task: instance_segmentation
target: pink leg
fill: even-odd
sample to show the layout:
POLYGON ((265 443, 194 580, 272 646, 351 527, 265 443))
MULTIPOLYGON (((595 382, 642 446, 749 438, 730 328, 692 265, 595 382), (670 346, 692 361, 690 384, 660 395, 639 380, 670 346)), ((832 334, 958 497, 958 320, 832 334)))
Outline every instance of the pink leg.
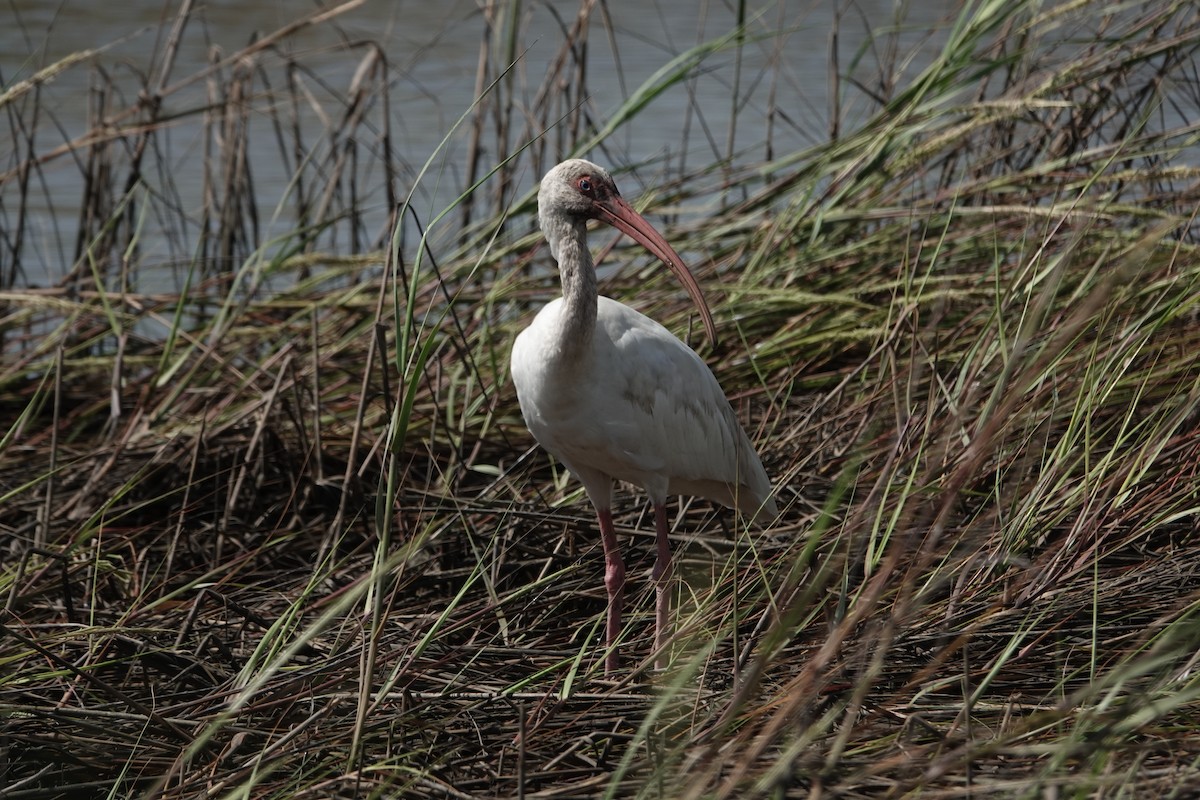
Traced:
POLYGON ((625 566, 619 550, 611 512, 607 509, 597 509, 597 515, 606 559, 605 583, 608 595, 606 638, 608 653, 605 664, 605 673, 612 674, 617 670, 619 662, 617 642, 620 635, 625 575, 625 566))
POLYGON ((657 556, 652 574, 655 583, 656 595, 656 612, 654 648, 659 653, 656 659, 656 668, 662 670, 666 668, 668 660, 666 648, 670 634, 670 585, 672 573, 671 554, 668 536, 669 531, 664 504, 656 504, 654 508, 656 531, 657 556))

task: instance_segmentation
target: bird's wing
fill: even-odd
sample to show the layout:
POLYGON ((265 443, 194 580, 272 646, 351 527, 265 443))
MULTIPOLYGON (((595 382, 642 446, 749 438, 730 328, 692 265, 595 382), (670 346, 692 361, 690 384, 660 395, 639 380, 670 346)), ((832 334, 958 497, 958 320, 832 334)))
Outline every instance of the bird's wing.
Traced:
POLYGON ((605 415, 604 431, 614 455, 625 461, 625 470, 611 473, 618 478, 643 485, 650 493, 696 494, 733 506, 736 487, 747 487, 754 496, 736 505, 760 504, 770 493, 769 481, 753 448, 713 373, 698 355, 658 323, 608 298, 600 298, 596 340, 597 374, 607 376, 602 405, 596 413, 605 415))

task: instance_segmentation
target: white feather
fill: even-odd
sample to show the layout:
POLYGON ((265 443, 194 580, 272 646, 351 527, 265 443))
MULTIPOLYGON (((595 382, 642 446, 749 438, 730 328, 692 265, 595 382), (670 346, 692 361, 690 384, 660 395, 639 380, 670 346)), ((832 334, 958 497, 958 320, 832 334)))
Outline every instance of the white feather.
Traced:
POLYGON ((609 508, 612 478, 641 486, 657 505, 669 494, 701 496, 738 509, 752 517, 769 518, 776 514, 769 480, 758 457, 712 372, 698 355, 657 322, 607 297, 599 297, 591 345, 567 360, 560 358, 559 341, 567 329, 562 298, 549 303, 517 338, 512 353, 512 374, 525 421, 536 440, 580 478, 597 508, 609 508))

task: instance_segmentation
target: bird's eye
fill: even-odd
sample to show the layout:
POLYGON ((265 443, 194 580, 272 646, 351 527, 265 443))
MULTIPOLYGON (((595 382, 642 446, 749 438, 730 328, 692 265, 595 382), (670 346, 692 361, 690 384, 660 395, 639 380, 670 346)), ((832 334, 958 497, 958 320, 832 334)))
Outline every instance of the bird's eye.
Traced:
POLYGON ((589 176, 584 176, 579 179, 577 185, 580 192, 586 195, 591 195, 593 190, 592 182, 589 176))

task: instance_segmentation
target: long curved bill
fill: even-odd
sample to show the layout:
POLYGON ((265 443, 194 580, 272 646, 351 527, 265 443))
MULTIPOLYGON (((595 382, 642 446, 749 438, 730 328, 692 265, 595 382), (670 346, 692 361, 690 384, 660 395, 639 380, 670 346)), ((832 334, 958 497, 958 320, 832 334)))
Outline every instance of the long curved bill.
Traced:
POLYGON ((707 334, 714 346, 718 343, 710 310, 698 284, 680 257, 665 239, 649 222, 617 194, 597 201, 594 206, 597 210, 596 218, 606 222, 637 241, 669 267, 683 285, 699 312, 707 334))

